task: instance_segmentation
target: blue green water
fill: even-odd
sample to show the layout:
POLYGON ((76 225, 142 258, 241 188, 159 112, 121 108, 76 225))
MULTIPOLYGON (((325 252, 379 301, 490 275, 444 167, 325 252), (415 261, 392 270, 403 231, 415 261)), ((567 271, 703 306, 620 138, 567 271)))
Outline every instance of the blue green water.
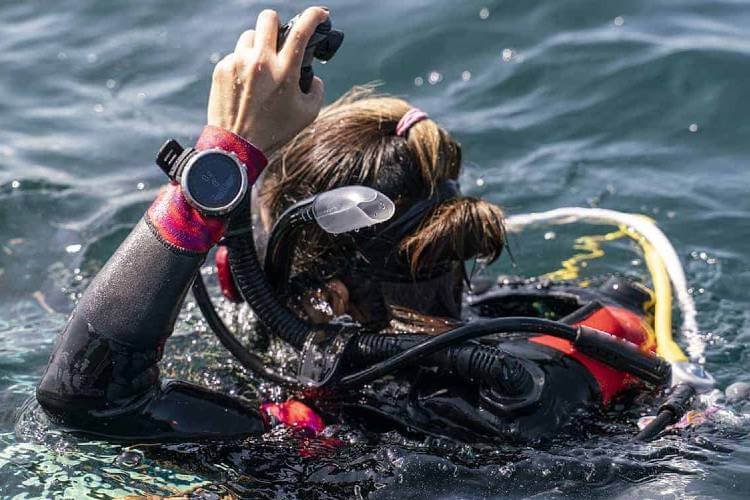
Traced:
MULTIPOLYGON (((539 450, 519 448, 484 450, 394 435, 373 436, 354 429, 333 429, 349 446, 313 459, 297 458, 298 442, 281 432, 212 454, 187 445, 152 454, 146 446, 124 454, 122 447, 67 436, 49 427, 34 409, 21 410, 32 394, 57 334, 80 291, 140 217, 162 180, 151 158, 161 143, 172 135, 186 143, 196 136, 203 122, 212 66, 265 6, 277 8, 286 19, 306 4, 295 1, 176 1, 131 2, 80 0, 0 0, 0 497, 115 497, 127 494, 166 494, 207 482, 235 484, 236 491, 269 497, 494 497, 745 498, 750 487, 750 444, 747 408, 737 404, 722 419, 681 436, 668 436, 650 445, 629 445, 637 413, 609 433, 539 450)), ((501 204, 510 214, 568 205, 597 206, 651 215, 671 238, 684 264, 706 342, 706 364, 722 388, 737 380, 749 381, 750 227, 750 2, 737 0, 529 1, 386 0, 377 2, 327 1, 347 39, 334 61, 322 68, 329 100, 355 84, 379 80, 383 91, 407 97, 451 130, 464 145, 464 190, 501 204)), ((226 357, 188 303, 169 346, 164 372, 221 389, 253 395, 256 386, 226 357)), ((492 271, 530 275, 552 270, 572 252, 573 237, 593 230, 579 226, 525 234, 513 240, 516 269, 505 259, 492 271)), ((592 267, 630 273, 643 273, 635 248, 619 241, 592 267)))

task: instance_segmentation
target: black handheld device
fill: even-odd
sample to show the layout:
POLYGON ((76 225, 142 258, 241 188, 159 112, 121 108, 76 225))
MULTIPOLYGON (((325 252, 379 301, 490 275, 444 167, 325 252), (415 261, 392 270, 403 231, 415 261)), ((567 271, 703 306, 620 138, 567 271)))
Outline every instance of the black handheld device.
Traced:
MULTIPOLYGON (((338 30, 333 30, 330 18, 317 26, 306 47, 301 67, 300 85, 300 89, 305 93, 309 92, 312 82, 314 74, 312 66, 313 59, 317 59, 324 62, 330 60, 335 54, 343 41, 344 33, 338 30)), ((282 48, 294 24, 299 19, 299 15, 297 15, 279 29, 277 47, 279 51, 282 48)))

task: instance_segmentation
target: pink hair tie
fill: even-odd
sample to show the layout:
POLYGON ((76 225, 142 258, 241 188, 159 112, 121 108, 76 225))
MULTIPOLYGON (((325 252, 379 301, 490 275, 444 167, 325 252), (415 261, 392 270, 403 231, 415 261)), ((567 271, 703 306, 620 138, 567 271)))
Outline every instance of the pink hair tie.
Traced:
POLYGON ((396 127, 396 136, 405 137, 411 127, 417 123, 428 118, 428 114, 417 108, 410 108, 402 117, 399 121, 396 127))

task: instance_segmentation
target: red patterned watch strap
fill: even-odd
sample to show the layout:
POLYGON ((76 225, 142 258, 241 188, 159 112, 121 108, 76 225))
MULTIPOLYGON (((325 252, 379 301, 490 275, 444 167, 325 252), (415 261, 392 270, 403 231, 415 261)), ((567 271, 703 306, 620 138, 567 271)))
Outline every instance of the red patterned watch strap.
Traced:
POLYGON ((248 178, 248 185, 252 186, 267 164, 268 161, 262 151, 243 138, 222 128, 208 125, 203 130, 195 146, 197 150, 202 150, 216 148, 235 153, 241 162, 245 164, 247 168, 248 178))
MULTIPOLYGON (((226 228, 226 218, 203 215, 186 201, 179 185, 173 182, 161 189, 156 199, 146 213, 146 219, 149 225, 163 242, 178 250, 194 253, 205 253, 220 240, 226 228)), ((196 149, 201 150, 217 148, 234 153, 247 168, 248 178, 248 186, 251 187, 267 164, 267 159, 261 151, 246 140, 227 130, 212 126, 206 126, 196 144, 196 149)))

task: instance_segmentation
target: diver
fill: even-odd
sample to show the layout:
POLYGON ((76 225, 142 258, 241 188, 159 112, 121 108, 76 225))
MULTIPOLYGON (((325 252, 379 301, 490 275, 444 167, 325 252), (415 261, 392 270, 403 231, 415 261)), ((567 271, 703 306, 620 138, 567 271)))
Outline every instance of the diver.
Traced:
POLYGON ((482 290, 466 276, 465 261, 498 259, 506 244, 503 210, 487 201, 461 195, 458 183, 462 161, 460 144, 424 112, 397 98, 377 95, 371 87, 357 87, 321 111, 324 83, 312 74, 311 58, 330 59, 344 36, 332 28, 325 8, 310 8, 281 29, 276 12, 262 11, 253 30, 242 33, 233 51, 215 66, 209 99, 207 124, 193 149, 168 141, 157 156, 157 163, 170 178, 144 216, 87 288, 67 323, 37 390, 37 400, 48 415, 62 427, 112 439, 167 440, 238 437, 266 432, 269 413, 230 396, 185 382, 160 380, 158 365, 184 299, 192 285, 200 303, 206 300, 199 271, 209 251, 221 241, 219 276, 225 296, 248 301, 268 331, 302 352, 298 378, 272 373, 229 339, 224 343, 250 367, 290 386, 327 421, 365 421, 370 428, 396 428, 471 441, 499 438, 537 439, 569 427, 580 412, 605 406, 630 389, 665 384, 670 368, 653 354, 654 342, 645 318, 652 297, 641 285, 618 277, 585 288, 539 281, 508 280, 482 290), (314 213, 320 194, 355 185, 378 193, 374 198, 360 197, 355 205, 380 223, 354 231, 326 231, 309 220, 334 212, 314 213), (267 233, 264 270, 254 248, 250 193, 255 182, 260 225, 267 233))

